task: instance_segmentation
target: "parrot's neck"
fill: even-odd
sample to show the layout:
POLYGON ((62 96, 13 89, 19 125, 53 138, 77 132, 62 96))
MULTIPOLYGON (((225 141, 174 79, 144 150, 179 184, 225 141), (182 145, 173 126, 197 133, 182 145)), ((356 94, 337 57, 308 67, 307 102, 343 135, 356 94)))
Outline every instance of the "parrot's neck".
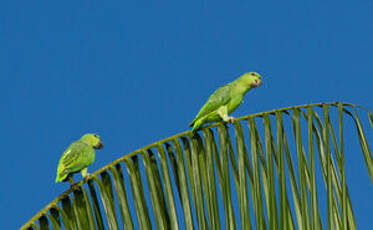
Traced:
POLYGON ((245 95, 251 88, 250 84, 247 83, 244 79, 241 78, 237 79, 237 80, 233 82, 234 91, 240 94, 245 95))
POLYGON ((92 144, 87 141, 83 140, 80 140, 81 142, 88 145, 92 147, 92 144))

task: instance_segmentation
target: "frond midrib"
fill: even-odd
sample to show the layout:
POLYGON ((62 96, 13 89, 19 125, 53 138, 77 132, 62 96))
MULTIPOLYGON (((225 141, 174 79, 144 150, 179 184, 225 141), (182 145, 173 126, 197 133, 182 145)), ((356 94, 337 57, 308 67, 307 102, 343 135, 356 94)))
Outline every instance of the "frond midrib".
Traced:
MULTIPOLYGON (((155 142, 140 148, 115 160, 92 173, 91 178, 96 177, 101 173, 116 165, 125 160, 129 159, 146 150, 157 146, 175 139, 192 134, 191 130, 188 130, 155 142)), ((321 107, 324 105, 336 106, 337 107, 340 103, 344 106, 349 106, 356 107, 360 108, 369 112, 369 110, 362 106, 355 104, 343 102, 328 102, 324 103, 322 102, 320 103, 306 104, 295 106, 284 107, 279 109, 275 109, 243 116, 235 119, 237 121, 246 120, 250 118, 260 117, 269 114, 274 114, 277 112, 285 112, 289 110, 296 109, 311 107, 321 107)), ((21 227, 21 229, 26 229, 43 215, 47 215, 48 210, 49 210, 55 206, 63 199, 68 196, 75 189, 69 188, 59 196, 47 205, 21 227)), ((209 128, 216 127, 224 123, 221 122, 217 122, 210 125, 203 127, 201 130, 209 128)), ((89 182, 86 178, 76 184, 76 187, 82 186, 83 184, 89 182)))

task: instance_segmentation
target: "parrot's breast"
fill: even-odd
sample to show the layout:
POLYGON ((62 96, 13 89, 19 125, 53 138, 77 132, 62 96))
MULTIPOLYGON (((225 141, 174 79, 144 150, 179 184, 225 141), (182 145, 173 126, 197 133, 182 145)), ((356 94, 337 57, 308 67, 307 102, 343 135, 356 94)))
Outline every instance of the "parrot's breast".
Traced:
POLYGON ((228 104, 228 114, 232 113, 232 112, 238 108, 241 103, 243 99, 243 96, 239 95, 235 95, 235 97, 234 95, 228 104))
POLYGON ((89 153, 87 155, 87 165, 88 165, 92 164, 95 160, 95 151, 93 150, 94 151, 89 151, 89 153))

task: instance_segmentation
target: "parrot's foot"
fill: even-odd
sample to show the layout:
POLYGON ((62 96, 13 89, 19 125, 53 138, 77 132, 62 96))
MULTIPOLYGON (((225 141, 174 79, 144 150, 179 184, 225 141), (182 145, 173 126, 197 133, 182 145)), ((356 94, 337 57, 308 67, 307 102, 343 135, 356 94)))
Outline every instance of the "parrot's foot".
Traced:
POLYGON ((75 182, 72 175, 73 174, 69 174, 67 178, 68 182, 69 181, 71 185, 75 184, 75 182))
POLYGON ((78 183, 75 183, 70 185, 70 189, 75 190, 80 190, 81 189, 79 185, 78 187, 78 183))
POLYGON ((228 122, 230 123, 234 123, 235 119, 234 117, 230 116, 228 118, 228 122))
POLYGON ((88 173, 87 174, 83 179, 86 181, 90 180, 92 177, 92 175, 88 173))

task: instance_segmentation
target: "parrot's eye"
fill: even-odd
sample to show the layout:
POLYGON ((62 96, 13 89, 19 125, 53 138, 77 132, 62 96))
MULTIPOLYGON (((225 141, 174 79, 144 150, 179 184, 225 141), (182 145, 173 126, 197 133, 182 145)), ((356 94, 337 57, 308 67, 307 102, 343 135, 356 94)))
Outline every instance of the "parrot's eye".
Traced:
POLYGON ((255 73, 251 73, 251 76, 256 76, 256 74, 255 73))
POLYGON ((96 133, 95 135, 94 133, 94 137, 97 137, 96 133))

